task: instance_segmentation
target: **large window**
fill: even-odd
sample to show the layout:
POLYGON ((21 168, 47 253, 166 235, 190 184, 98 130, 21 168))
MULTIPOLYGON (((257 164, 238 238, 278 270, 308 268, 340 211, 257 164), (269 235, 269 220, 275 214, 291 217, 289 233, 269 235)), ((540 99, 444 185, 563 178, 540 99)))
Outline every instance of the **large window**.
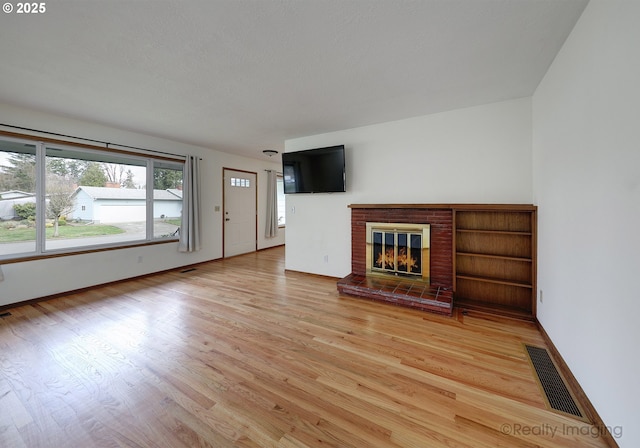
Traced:
POLYGON ((140 156, 19 140, 0 137, 0 260, 104 247, 114 247, 157 240, 178 238, 182 208, 182 163, 140 156))

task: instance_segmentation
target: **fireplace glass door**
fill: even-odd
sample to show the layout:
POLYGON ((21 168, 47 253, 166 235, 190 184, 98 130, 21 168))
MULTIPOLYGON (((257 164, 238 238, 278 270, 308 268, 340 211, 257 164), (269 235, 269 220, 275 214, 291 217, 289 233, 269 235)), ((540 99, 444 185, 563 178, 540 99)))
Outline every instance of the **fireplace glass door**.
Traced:
POLYGON ((417 281, 430 282, 430 224, 394 223, 366 222, 366 274, 379 274, 411 277, 417 281))
POLYGON ((373 244, 372 270, 392 273, 422 276, 422 263, 423 235, 420 233, 374 230, 371 236, 373 244))

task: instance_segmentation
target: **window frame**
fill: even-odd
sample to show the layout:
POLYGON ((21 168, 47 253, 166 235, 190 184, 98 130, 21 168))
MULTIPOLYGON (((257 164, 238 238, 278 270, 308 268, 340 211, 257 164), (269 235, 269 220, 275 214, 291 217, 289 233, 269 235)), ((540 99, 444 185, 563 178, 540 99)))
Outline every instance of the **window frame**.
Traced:
MULTIPOLYGON (((35 145, 35 152, 36 184, 35 190, 36 218, 35 247, 33 251, 0 255, 0 264, 7 264, 35 260, 136 247, 172 243, 176 243, 179 239, 178 234, 158 237, 154 237, 154 171, 155 167, 183 171, 184 167, 184 159, 179 156, 173 157, 154 156, 149 154, 122 150, 106 147, 106 148, 55 139, 19 134, 10 132, 0 131, 0 140, 27 145, 35 145), (145 188, 145 211, 146 221, 144 238, 133 240, 78 246, 56 249, 46 249, 45 241, 46 219, 46 173, 47 149, 64 149, 70 154, 85 154, 88 159, 97 159, 104 158, 104 163, 108 163, 112 160, 135 161, 132 165, 144 166, 146 170, 146 185, 152 188, 145 188)), ((80 157, 76 160, 84 160, 80 157)))

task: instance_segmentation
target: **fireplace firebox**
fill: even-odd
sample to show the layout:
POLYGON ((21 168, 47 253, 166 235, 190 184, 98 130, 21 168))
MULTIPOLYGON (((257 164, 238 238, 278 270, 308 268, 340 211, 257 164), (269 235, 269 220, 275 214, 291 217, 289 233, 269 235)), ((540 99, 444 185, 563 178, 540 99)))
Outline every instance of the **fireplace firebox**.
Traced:
POLYGON ((366 222, 366 257, 367 275, 389 275, 406 277, 415 280, 429 282, 430 274, 430 259, 429 255, 430 239, 430 224, 414 224, 366 222))

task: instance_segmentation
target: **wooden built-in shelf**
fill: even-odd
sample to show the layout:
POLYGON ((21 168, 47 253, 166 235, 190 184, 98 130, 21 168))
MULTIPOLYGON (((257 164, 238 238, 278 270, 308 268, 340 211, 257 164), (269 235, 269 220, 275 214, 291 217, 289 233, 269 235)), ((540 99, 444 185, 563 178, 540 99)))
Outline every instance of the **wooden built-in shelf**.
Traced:
POLYGON ((531 318, 535 317, 536 292, 536 207, 524 205, 494 205, 485 207, 454 207, 454 280, 455 306, 469 307, 506 315, 531 318))

